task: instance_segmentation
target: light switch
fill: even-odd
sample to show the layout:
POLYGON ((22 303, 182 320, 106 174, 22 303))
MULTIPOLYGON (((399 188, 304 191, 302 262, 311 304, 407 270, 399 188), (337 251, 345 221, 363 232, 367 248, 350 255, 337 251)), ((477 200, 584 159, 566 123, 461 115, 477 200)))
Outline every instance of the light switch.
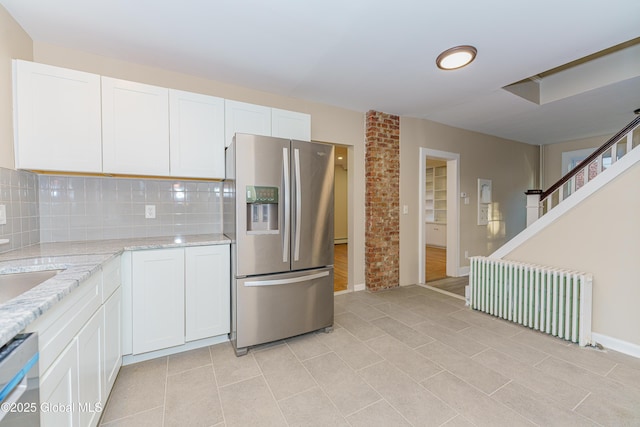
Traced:
POLYGON ((5 225, 7 222, 6 207, 7 206, 3 204, 1 205, 0 206, 0 225, 5 225))
POLYGON ((403 214, 408 214, 409 210, 408 205, 403 205, 403 214))

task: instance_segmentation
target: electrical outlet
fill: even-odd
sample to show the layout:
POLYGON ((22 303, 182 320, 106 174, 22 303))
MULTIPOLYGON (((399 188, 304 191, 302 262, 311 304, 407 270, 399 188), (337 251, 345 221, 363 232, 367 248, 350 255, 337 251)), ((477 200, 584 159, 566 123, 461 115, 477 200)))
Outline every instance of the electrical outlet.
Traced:
POLYGON ((148 219, 155 219, 156 217, 156 209, 155 205, 145 205, 145 218, 148 219))
POLYGON ((5 225, 7 222, 6 207, 7 206, 3 204, 1 205, 0 206, 0 225, 5 225))

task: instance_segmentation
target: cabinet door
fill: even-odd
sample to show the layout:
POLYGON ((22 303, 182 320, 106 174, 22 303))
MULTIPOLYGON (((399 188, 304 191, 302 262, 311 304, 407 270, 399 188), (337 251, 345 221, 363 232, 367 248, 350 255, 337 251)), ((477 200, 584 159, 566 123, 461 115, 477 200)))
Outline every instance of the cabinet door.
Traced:
POLYGON ((122 325, 122 295, 121 288, 118 288, 104 304, 104 347, 104 355, 103 359, 104 363, 102 385, 103 383, 103 397, 108 396, 113 386, 122 363, 122 341, 121 337, 122 325))
POLYGON ((263 106, 229 100, 225 100, 225 142, 226 146, 230 145, 235 133, 244 133, 258 135, 271 136, 271 108, 263 106))
POLYGON ((224 112, 224 99, 210 96, 175 90, 169 90, 170 115, 170 168, 172 176, 204 178, 217 178, 224 179, 225 175, 224 112))
POLYGON ((190 341, 229 333, 230 327, 230 252, 229 245, 217 245, 213 246, 190 247, 185 249, 186 269, 185 293, 186 297, 186 341, 190 341))
POLYGON ((15 157, 17 169, 34 169, 60 171, 89 172, 102 172, 100 80, 100 76, 93 74, 30 62, 17 60, 14 64, 15 157))
POLYGON ((272 108, 272 136, 303 141, 311 141, 311 116, 308 114, 272 108))
POLYGON ((78 350, 77 339, 71 340, 71 342, 40 378, 40 401, 42 405, 40 415, 41 425, 49 427, 79 426, 79 412, 60 410, 59 408, 71 407, 78 402, 78 350))
POLYGON ((132 276, 132 291, 133 305, 132 310, 133 332, 133 354, 138 354, 184 344, 184 250, 180 248, 155 250, 137 251, 132 254, 133 261, 132 276))
POLYGON ((108 173, 169 176, 169 128, 168 89, 159 87, 105 77, 102 77, 102 120, 103 142, 103 171, 108 173))
POLYGON ((79 413, 80 426, 97 426, 100 416, 100 411, 96 404, 100 405, 107 401, 103 394, 103 375, 104 337, 103 308, 101 307, 86 324, 77 336, 78 352, 78 370, 80 374, 78 378, 78 405, 76 409, 79 413))

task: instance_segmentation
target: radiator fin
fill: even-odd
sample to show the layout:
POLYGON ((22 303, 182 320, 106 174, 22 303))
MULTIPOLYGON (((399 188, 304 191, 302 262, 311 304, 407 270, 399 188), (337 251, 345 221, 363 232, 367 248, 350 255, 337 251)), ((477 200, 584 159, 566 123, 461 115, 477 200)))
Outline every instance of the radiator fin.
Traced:
POLYGON ((578 344, 582 346, 591 344, 592 275, 585 273, 485 257, 471 257, 469 304, 472 308, 578 344))

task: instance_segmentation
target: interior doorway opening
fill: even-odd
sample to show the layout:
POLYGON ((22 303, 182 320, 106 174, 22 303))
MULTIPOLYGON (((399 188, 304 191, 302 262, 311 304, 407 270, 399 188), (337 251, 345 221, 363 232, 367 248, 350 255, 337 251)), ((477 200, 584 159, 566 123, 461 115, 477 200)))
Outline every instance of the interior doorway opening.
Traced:
POLYGON ((420 148, 420 194, 421 206, 419 218, 419 246, 418 250, 419 258, 419 279, 422 284, 435 280, 459 276, 459 154, 424 148, 420 148))
POLYGON ((349 259, 348 255, 349 235, 348 219, 349 215, 348 203, 349 203, 348 191, 349 185, 349 147, 334 144, 335 148, 334 159, 334 292, 341 292, 349 290, 349 259))

